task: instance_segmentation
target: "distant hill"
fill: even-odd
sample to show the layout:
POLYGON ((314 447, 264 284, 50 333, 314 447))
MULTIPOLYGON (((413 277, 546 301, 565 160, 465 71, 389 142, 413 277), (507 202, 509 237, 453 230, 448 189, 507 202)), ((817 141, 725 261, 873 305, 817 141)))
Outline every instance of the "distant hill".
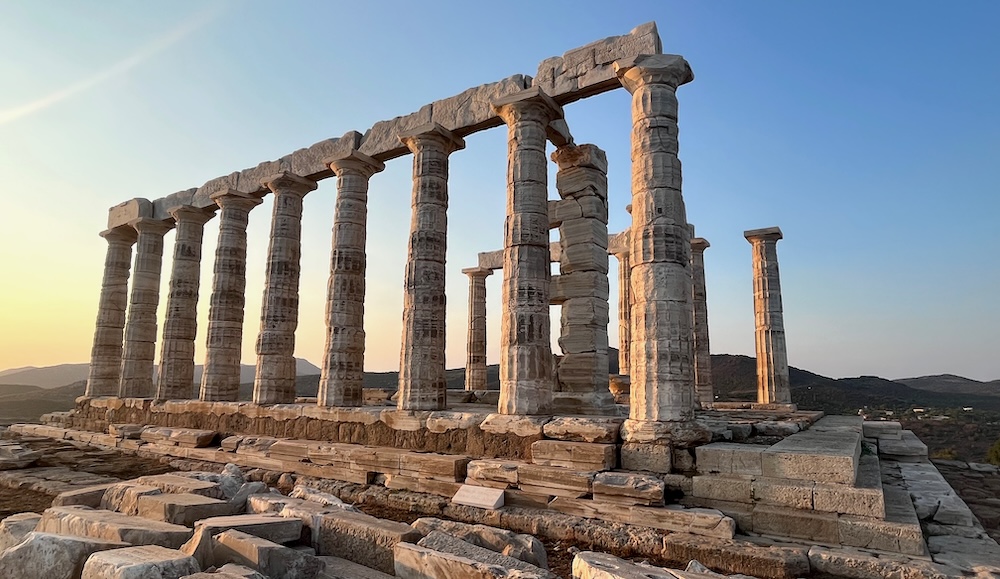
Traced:
POLYGON ((955 394, 968 394, 992 396, 1000 396, 1000 379, 989 382, 982 382, 950 374, 899 379, 894 380, 916 389, 937 392, 955 394))
MULTIPOLYGON (((89 372, 89 363, 67 364, 40 368, 31 367, 11 369, 0 372, 0 395, 6 391, 6 385, 27 385, 45 388, 58 388, 77 381, 86 380, 89 372)), ((319 374, 321 369, 305 359, 297 358, 296 370, 298 375, 319 374)), ((255 373, 255 365, 243 364, 241 368, 241 382, 253 381, 255 373)), ((196 365, 194 378, 196 382, 200 382, 203 369, 202 365, 196 365)))

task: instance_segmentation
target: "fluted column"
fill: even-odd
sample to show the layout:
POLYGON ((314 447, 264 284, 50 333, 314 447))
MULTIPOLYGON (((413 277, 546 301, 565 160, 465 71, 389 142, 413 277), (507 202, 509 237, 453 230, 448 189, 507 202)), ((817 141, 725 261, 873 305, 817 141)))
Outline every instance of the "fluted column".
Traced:
POLYGON ((492 269, 475 267, 462 270, 469 278, 468 330, 467 341, 467 359, 465 371, 465 391, 487 390, 487 381, 486 377, 487 363, 486 278, 493 273, 492 269))
POLYGON ((166 307, 166 314, 162 336, 156 398, 160 400, 192 398, 194 393, 194 354, 197 329, 197 309, 200 280, 200 270, 204 224, 213 216, 213 212, 188 206, 181 206, 169 211, 175 222, 176 232, 171 276, 166 307))
POLYGON ((493 102, 493 108, 508 126, 507 216, 505 222, 500 359, 500 394, 498 412, 502 414, 544 414, 550 410, 553 396, 553 361, 550 340, 550 259, 547 179, 546 128, 551 121, 562 117, 562 108, 536 86, 493 102))
POLYGON ((257 362, 252 401, 258 404, 294 403, 296 373, 294 356, 295 336, 298 318, 301 243, 301 223, 304 195, 317 188, 316 182, 285 172, 261 181, 275 194, 266 267, 260 330, 256 344, 257 362))
POLYGON ((618 299, 619 355, 619 375, 630 375, 630 367, 631 315, 630 258, 628 250, 614 254, 618 261, 618 299))
POLYGON ((148 398, 154 396, 154 387, 152 379, 157 331, 157 311, 159 296, 164 236, 172 227, 171 223, 147 218, 139 218, 130 223, 138 232, 135 262, 127 323, 125 329, 123 354, 119 380, 119 397, 148 398))
POLYGON ((674 55, 642 55, 630 62, 615 64, 620 81, 632 95, 632 223, 630 235, 632 322, 630 374, 631 379, 630 420, 635 421, 687 421, 693 419, 694 399, 690 239, 681 187, 681 165, 678 158, 677 101, 676 88, 694 79, 691 69, 682 57, 674 55))
POLYGON ((779 272, 776 248, 777 241, 783 238, 781 230, 776 227, 745 231, 745 236, 752 245, 756 356, 758 388, 758 404, 791 403, 789 376, 783 318, 779 272))
POLYGON ((131 227, 116 228, 101 233, 108 245, 94 337, 86 393, 88 397, 117 395, 122 358, 123 338, 128 298, 128 280, 131 266, 132 246, 137 240, 137 232, 131 227))
POLYGON ((213 270, 213 284, 210 302, 207 335, 207 348, 199 398, 204 401, 236 401, 239 395, 246 281, 247 228, 250 210, 261 203, 261 199, 233 190, 214 193, 212 198, 220 208, 219 234, 213 270))
POLYGON ((401 135, 400 139, 413 154, 413 183, 411 204, 412 212, 404 281, 402 339, 398 380, 399 390, 397 404, 399 410, 440 410, 446 408, 447 396, 445 373, 445 319, 446 315, 445 270, 447 239, 448 175, 448 157, 452 152, 464 148, 465 144, 461 138, 435 123, 422 126, 401 135))
POLYGON ((693 288, 694 326, 694 366, 696 399, 702 406, 714 403, 714 394, 711 370, 707 305, 707 294, 705 278, 704 257, 704 250, 711 246, 708 241, 697 236, 691 239, 692 256, 691 260, 693 288))
POLYGON ((330 273, 328 285, 326 312, 326 342, 318 393, 318 404, 325 406, 361 406, 363 402, 363 382, 365 345, 364 314, 366 259, 367 196, 370 177, 385 168, 383 163, 354 150, 348 157, 331 161, 330 166, 337 177, 337 195, 334 218, 330 273))

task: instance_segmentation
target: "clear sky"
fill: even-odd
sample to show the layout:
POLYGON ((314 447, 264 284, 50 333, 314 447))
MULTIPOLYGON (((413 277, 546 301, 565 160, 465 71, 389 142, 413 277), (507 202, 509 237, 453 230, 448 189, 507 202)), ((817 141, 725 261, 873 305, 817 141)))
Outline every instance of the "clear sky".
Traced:
MULTIPOLYGON (((697 78, 679 90, 681 154, 688 218, 711 243, 706 262, 712 352, 754 355, 750 249, 743 230, 779 225, 786 236, 778 245, 790 365, 835 377, 875 374, 891 378, 946 372, 984 380, 1000 378, 1000 112, 999 3, 989 1, 939 2, 664 1, 430 2, 240 1, 0 1, 0 174, 0 368, 88 361, 106 245, 100 237, 109 207, 133 197, 159 198, 326 139, 413 111, 428 103, 516 73, 533 75, 540 60, 655 19, 666 51, 686 56, 697 78)), ((464 366, 468 285, 459 269, 475 265, 475 254, 502 247, 507 133, 500 128, 467 137, 467 148, 451 156, 448 267, 448 366, 464 366)), ((368 241, 367 370, 398 368, 403 278, 408 233, 411 159, 404 156, 371 180, 368 241)), ((305 198, 298 356, 320 362, 335 182, 330 178, 305 198)), ((577 143, 593 143, 608 151, 612 233, 629 226, 629 95, 623 89, 565 107, 577 143)), ((269 199, 251 213, 244 363, 253 363, 271 207, 269 199)), ((498 361, 500 274, 488 278, 489 361, 498 361)), ((204 332, 218 225, 206 225, 200 315, 204 332)), ((166 237, 161 313, 165 302, 173 238, 166 237)), ((198 363, 204 356, 203 333, 198 340, 198 363)), ((612 282, 612 317, 618 290, 612 282)), ((608 329, 617 343, 615 318, 608 329)))

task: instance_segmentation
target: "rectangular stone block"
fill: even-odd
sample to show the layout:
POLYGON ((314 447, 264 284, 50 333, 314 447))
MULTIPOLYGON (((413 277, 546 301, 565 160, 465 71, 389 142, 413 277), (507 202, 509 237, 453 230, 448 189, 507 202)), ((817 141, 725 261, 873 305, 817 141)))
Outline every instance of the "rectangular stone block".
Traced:
POLYGON ((574 498, 578 498, 590 494, 592 490, 592 483, 595 473, 589 472, 573 471, 563 468, 523 464, 518 467, 518 484, 520 489, 529 492, 574 498))
POLYGON ((872 455, 863 455, 861 459, 856 486, 841 485, 828 483, 816 483, 814 490, 813 507, 818 511, 833 512, 880 519, 884 519, 886 514, 878 458, 872 455))
POLYGON ((224 499, 224 494, 218 484, 187 477, 169 474, 144 476, 134 480, 138 484, 157 488, 166 493, 184 493, 195 494, 218 499, 224 499))
POLYGON ((76 505, 87 506, 93 508, 100 508, 101 500, 108 488, 116 483, 109 483, 97 485, 84 487, 62 492, 53 499, 52 506, 63 506, 76 505))
POLYGON ((785 479, 779 479, 767 477, 761 477, 753 479, 752 486, 753 501, 757 503, 799 509, 812 509, 814 484, 810 481, 804 481, 785 479))
POLYGON ((672 451, 670 446, 641 443, 623 443, 620 449, 621 468, 630 471, 643 471, 666 474, 671 472, 672 464, 672 451))
POLYGON ((693 496, 700 498, 747 503, 753 503, 752 482, 751 477, 744 477, 733 475, 702 475, 692 477, 693 485, 693 496))
POLYGON ((214 536, 212 552, 217 567, 230 563, 234 563, 252 568, 269 577, 280 577, 290 579, 313 579, 318 576, 324 566, 322 562, 314 556, 241 531, 229 530, 214 536))
POLYGON ((138 516, 153 520, 157 520, 184 526, 193 526, 196 521, 212 517, 224 516, 231 514, 233 507, 226 501, 211 498, 192 494, 159 494, 140 497, 138 501, 138 516))
POLYGON ((297 540, 301 537, 303 524, 300 519, 282 517, 271 515, 245 514, 214 517, 201 520, 196 523, 196 529, 204 529, 204 532, 213 535, 229 530, 237 530, 278 543, 285 543, 297 540))
POLYGON ((505 491, 501 489, 474 486, 465 484, 461 486, 457 493, 452 497, 452 503, 488 509, 497 509, 504 506, 505 491))
POLYGON ((926 556, 927 549, 921 529, 919 524, 910 524, 893 522, 849 515, 842 515, 839 520, 839 543, 848 546, 872 549, 919 556, 926 556))
POLYGON ((699 472, 705 474, 714 473, 727 474, 754 475, 758 476, 762 474, 761 455, 767 446, 720 442, 700 446, 695 449, 697 460, 696 464, 699 472))
POLYGON ((892 438, 901 438, 901 423, 894 421, 865 421, 863 424, 863 436, 867 438, 877 438, 881 437, 892 438))
POLYGON ((676 532, 726 539, 732 539, 735 534, 736 525, 734 520, 713 509, 695 508, 687 509, 680 507, 673 506, 662 508, 638 506, 632 506, 630 510, 629 523, 646 526, 676 532))
POLYGON ((421 478, 452 482, 462 481, 466 478, 467 466, 470 460, 467 456, 432 453, 423 453, 412 452, 401 455, 399 470, 400 474, 421 478))
POLYGON ((861 452, 861 433, 848 430, 843 430, 816 432, 809 430, 794 434, 771 446, 761 454, 762 474, 769 477, 797 479, 853 485, 857 475, 857 467, 861 452))
POLYGON ((663 481, 655 476, 636 473, 618 472, 603 472, 596 475, 593 484, 593 500, 599 502, 606 502, 621 505, 639 505, 658 506, 663 505, 665 485, 663 481))
POLYGON ((393 550, 397 544, 402 542, 415 543, 423 535, 408 525, 376 518, 362 513, 344 512, 325 515, 321 520, 317 550, 318 554, 339 557, 374 568, 385 573, 394 574, 393 550))
POLYGON ((829 544, 839 544, 840 534, 838 515, 830 513, 823 513, 758 504, 754 507, 753 516, 753 532, 772 536, 797 538, 829 544))
POLYGON ((902 430, 900 433, 900 439, 896 440, 883 437, 879 439, 879 455, 888 459, 896 460, 900 462, 921 462, 927 460, 927 447, 910 430, 902 430))
POLYGON ((539 465, 568 468, 573 470, 592 471, 600 471, 614 468, 617 461, 614 444, 605 444, 578 442, 571 442, 552 440, 540 440, 531 444, 532 462, 539 465))
POLYGON ((96 510, 79 506, 69 506, 46 509, 35 531, 125 542, 135 545, 156 544, 174 548, 180 547, 192 534, 191 530, 182 526, 130 516, 105 510, 96 510))
POLYGON ((88 557, 83 567, 81 579, 127 579, 161 577, 181 577, 200 572, 200 568, 196 559, 178 550, 155 545, 144 545, 97 552, 88 557))
POLYGON ((518 467, 525 463, 514 461, 509 461, 497 459, 471 460, 467 466, 467 474, 468 478, 478 481, 487 481, 499 483, 506 485, 516 486, 518 482, 518 467))

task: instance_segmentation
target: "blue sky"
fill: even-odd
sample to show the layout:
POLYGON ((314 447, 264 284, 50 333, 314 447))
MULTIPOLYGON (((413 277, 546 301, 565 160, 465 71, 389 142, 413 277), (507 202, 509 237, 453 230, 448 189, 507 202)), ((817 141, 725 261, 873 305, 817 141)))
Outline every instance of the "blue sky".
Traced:
MULTIPOLYGON (((99 237, 108 207, 132 197, 156 198, 345 133, 514 73, 533 74, 540 60, 655 19, 666 51, 686 56, 697 79, 679 90, 684 191, 689 219, 712 244, 706 255, 712 352, 754 354, 750 251, 742 230, 778 225, 786 238, 778 244, 790 364, 833 377, 875 373, 889 378, 948 372, 979 379, 1000 379, 1000 228, 1000 187, 994 173, 1000 158, 1000 40, 995 31, 1000 5, 990 2, 667 2, 327 2, 0 2, 0 123, 0 169, 5 177, 0 229, 0 368, 87 361, 106 245, 99 237)), ((475 253, 502 247, 507 137, 502 128, 473 135, 451 159, 448 268, 448 365, 464 365, 467 283, 459 269, 475 264, 475 253)), ((369 211, 368 370, 390 370, 398 367, 403 275, 409 219, 410 160, 397 159, 372 180, 369 211)), ((629 94, 620 90, 565 107, 568 122, 578 143, 593 143, 608 151, 612 232, 629 227, 629 94)), ((306 198, 298 355, 318 363, 322 352, 323 317, 335 184, 328 179, 306 198)), ((244 363, 253 363, 271 204, 268 200, 251 214, 244 363)), ((498 359, 500 275, 489 278, 490 362, 498 359)), ((204 321, 218 222, 206 226, 200 316, 204 321)), ((168 279, 173 233, 168 234, 163 281, 168 279)))

